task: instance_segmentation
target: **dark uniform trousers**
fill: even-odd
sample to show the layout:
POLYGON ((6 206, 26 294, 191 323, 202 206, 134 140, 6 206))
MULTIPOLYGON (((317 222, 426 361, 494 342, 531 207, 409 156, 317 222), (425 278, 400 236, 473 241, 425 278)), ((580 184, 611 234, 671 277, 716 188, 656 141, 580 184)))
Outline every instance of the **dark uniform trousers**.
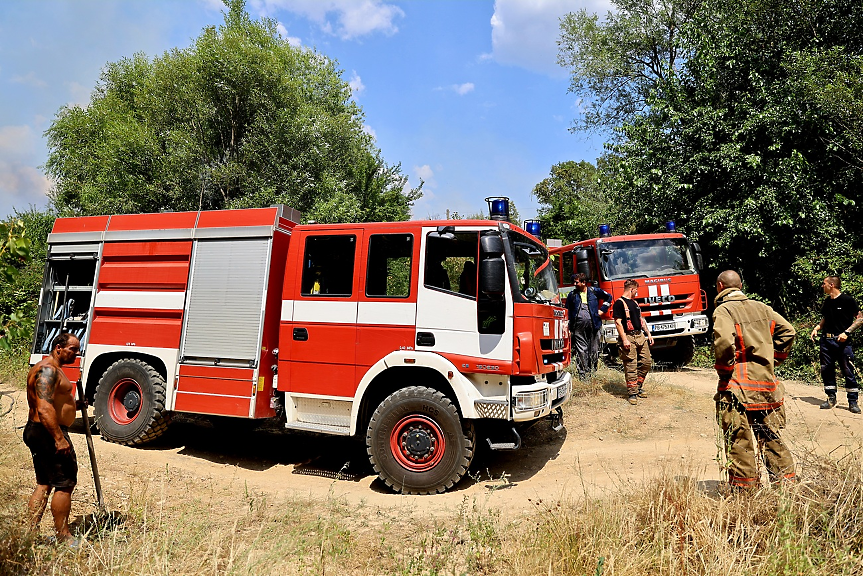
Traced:
POLYGON ((845 380, 846 395, 849 402, 857 402, 859 394, 859 389, 853 362, 854 357, 852 348, 849 341, 839 342, 833 337, 822 336, 820 340, 820 367, 825 392, 828 396, 833 397, 837 396, 836 365, 838 363, 845 380))

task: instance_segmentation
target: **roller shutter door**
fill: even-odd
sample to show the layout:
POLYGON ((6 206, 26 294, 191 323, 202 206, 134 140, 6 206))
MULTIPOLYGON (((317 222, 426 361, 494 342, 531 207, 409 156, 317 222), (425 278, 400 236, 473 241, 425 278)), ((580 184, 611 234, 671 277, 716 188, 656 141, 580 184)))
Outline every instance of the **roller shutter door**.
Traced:
POLYGON ((198 240, 196 244, 188 298, 188 307, 181 355, 186 361, 197 359, 217 359, 227 362, 253 363, 258 360, 265 288, 268 278, 269 256, 271 239, 198 240))

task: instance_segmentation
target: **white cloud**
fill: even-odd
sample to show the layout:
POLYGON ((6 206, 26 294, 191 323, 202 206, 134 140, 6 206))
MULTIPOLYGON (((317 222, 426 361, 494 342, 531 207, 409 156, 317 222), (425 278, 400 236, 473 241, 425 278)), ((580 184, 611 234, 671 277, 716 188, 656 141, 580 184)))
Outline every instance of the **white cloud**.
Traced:
MULTIPOLYGON (((495 0, 495 11, 491 18, 492 36, 492 57, 497 63, 513 65, 552 76, 566 76, 565 71, 557 63, 557 40, 560 34, 559 27, 559 19, 566 14, 584 8, 589 12, 596 12, 603 15, 612 8, 609 0, 516 0, 495 0)), ((487 55, 480 55, 480 60, 488 60, 487 55)))
POLYGON ((302 43, 300 38, 296 37, 290 36, 285 26, 280 22, 277 25, 277 31, 281 37, 285 39, 288 43, 290 45, 294 47, 300 47, 302 43))
POLYGON ((420 166, 414 166, 414 172, 416 176, 424 182, 424 188, 434 188, 437 186, 434 170, 427 164, 420 166))
POLYGON ((21 157, 31 153, 35 150, 35 146, 37 139, 37 135, 34 129, 28 125, 23 125, 19 126, 4 126, 0 127, 0 154, 21 157))
POLYGON ((365 123, 362 127, 362 131, 367 134, 376 139, 377 138, 376 133, 376 131, 370 126, 366 124, 365 123))
POLYGON ((48 86, 47 82, 38 77, 35 72, 31 71, 22 76, 18 75, 12 77, 11 82, 21 84, 36 88, 43 88, 48 86))
POLYGON ((352 94, 355 96, 361 93, 365 90, 365 86, 362 82, 361 77, 354 70, 351 77, 349 81, 349 85, 352 91, 352 94))
POLYGON ((252 3, 262 14, 269 15, 278 10, 286 10, 306 17, 318 24, 323 31, 346 40, 363 36, 377 32, 392 35, 399 31, 395 23, 396 19, 404 16, 404 11, 396 5, 387 3, 381 0, 257 0, 252 3))
POLYGON ((69 94, 69 99, 66 106, 73 107, 77 106, 85 109, 89 105, 91 96, 91 89, 77 82, 72 81, 65 84, 69 94))
POLYGON ((475 87, 473 83, 467 82, 469 83, 465 83, 458 85, 453 85, 452 87, 455 92, 460 95, 464 95, 468 93, 473 91, 475 87))
POLYGON ((43 207, 47 202, 47 193, 50 188, 50 181, 35 167, 21 161, 4 159, 4 154, 0 154, 0 202, 0 211, 5 215, 11 213, 13 207, 20 209, 26 209, 31 203, 43 207))

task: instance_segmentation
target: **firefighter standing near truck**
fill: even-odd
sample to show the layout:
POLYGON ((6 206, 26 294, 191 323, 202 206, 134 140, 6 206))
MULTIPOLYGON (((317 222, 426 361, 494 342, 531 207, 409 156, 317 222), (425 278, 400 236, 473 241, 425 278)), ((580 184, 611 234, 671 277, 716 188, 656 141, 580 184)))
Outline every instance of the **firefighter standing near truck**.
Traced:
POLYGON ((23 438, 32 455, 37 485, 28 503, 32 528, 37 527, 45 510, 50 492, 54 490, 51 507, 57 539, 75 547, 79 542, 71 535, 68 519, 71 508, 71 494, 77 482, 77 462, 75 452, 69 437, 68 428, 74 421, 76 408, 81 408, 83 400, 75 403, 73 386, 60 367, 73 363, 80 350, 80 341, 73 335, 63 332, 53 340, 51 354, 32 366, 27 378, 27 397, 29 408, 28 420, 24 429, 23 438))
POLYGON ((758 476, 753 439, 757 442, 771 480, 775 482, 795 480, 795 470, 793 458, 780 436, 780 430, 785 427, 784 386, 774 375, 774 367, 786 359, 795 338, 795 330, 788 321, 766 304, 748 299, 742 291, 741 279, 737 272, 729 270, 720 274, 716 283, 717 294, 713 316, 714 333, 715 367, 719 377, 718 390, 715 396, 717 420, 722 427, 728 461, 729 484, 736 489, 756 488, 758 484, 758 476))
POLYGON ((596 370, 599 356, 599 333, 602 327, 602 322, 600 315, 607 311, 612 301, 612 295, 598 287, 587 286, 587 275, 581 272, 572 275, 572 280, 575 286, 568 294, 565 303, 569 318, 569 330, 572 335, 572 347, 576 362, 576 366, 579 376, 582 380, 588 375, 596 370))
POLYGON ((638 281, 631 279, 624 281, 624 291, 621 297, 614 303, 613 314, 619 338, 619 354, 624 368, 625 378, 628 394, 628 402, 634 405, 638 404, 638 398, 645 398, 646 394, 643 389, 645 379, 652 365, 652 361, 649 346, 655 343, 647 324, 643 319, 639 304, 634 300, 638 290, 638 281))
POLYGON ((841 292, 841 279, 837 276, 828 276, 823 281, 822 288, 827 297, 822 306, 822 321, 811 331, 810 338, 814 341, 820 330, 820 368, 827 400, 819 406, 823 409, 829 409, 835 406, 837 401, 837 388, 835 367, 838 362, 845 381, 846 392, 850 412, 857 414, 862 413, 858 404, 859 388, 856 373, 853 363, 854 356, 849 336, 863 324, 863 314, 854 298, 841 292))

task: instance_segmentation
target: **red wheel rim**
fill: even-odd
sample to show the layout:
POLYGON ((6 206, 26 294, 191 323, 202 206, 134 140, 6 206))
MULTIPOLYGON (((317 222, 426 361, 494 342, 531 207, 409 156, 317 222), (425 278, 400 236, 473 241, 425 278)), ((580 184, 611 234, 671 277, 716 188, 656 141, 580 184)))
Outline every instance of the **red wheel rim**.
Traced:
POLYGON ((140 385, 133 379, 129 378, 123 378, 116 383, 109 393, 108 402, 108 412, 112 420, 117 423, 123 425, 128 424, 134 421, 140 411, 141 406, 142 392, 140 385))
POLYGON ((401 419, 393 429, 390 438, 391 451, 398 463, 409 471, 420 472, 429 470, 440 462, 445 452, 445 440, 443 432, 438 424, 430 418, 420 415, 411 415, 401 419))

